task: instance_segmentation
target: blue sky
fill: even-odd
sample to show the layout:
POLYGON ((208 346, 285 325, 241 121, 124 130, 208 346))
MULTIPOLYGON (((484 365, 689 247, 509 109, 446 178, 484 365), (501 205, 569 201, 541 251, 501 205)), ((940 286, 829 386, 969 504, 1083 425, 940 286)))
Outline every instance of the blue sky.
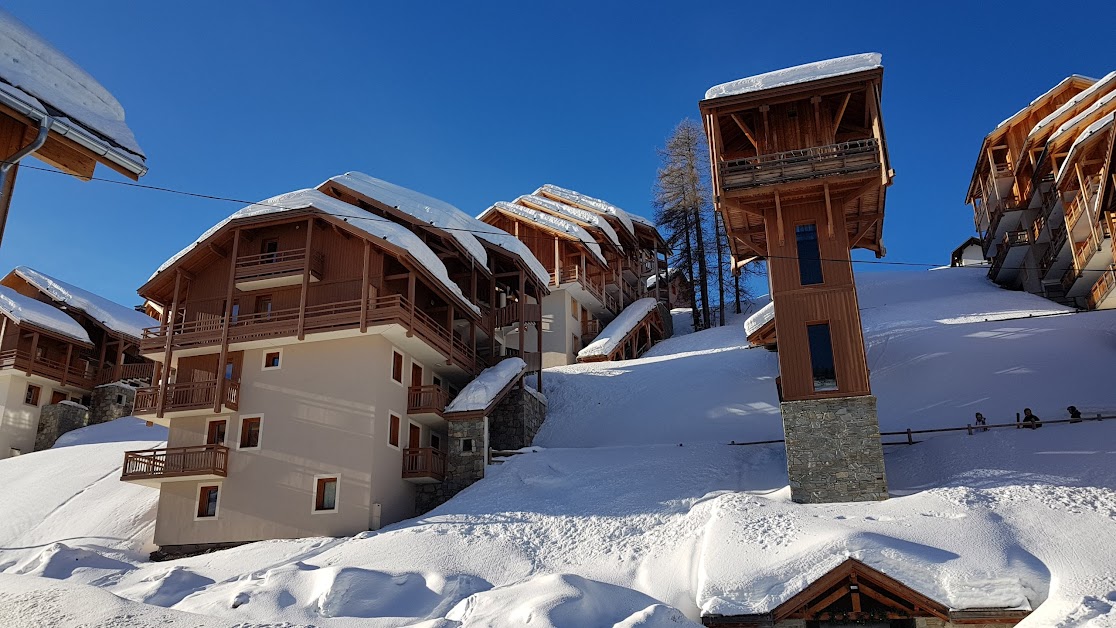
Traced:
MULTIPOLYGON (((359 170, 451 202, 471 214, 550 182, 597 196, 647 216, 658 159, 655 152, 680 119, 697 116, 697 103, 710 85, 781 67, 864 51, 881 51, 884 61, 884 119, 897 180, 888 195, 884 240, 890 261, 939 263, 974 230, 963 196, 981 139, 992 127, 1072 72, 1097 77, 1116 68, 1115 25, 1110 2, 1075 2, 1075 15, 1107 19, 1100 27, 1085 19, 1073 29, 1053 29, 1050 2, 880 3, 660 3, 218 2, 166 3, 5 1, 3 6, 75 60, 119 98, 151 168, 142 183, 252 201, 315 184, 339 172, 359 170)), ((138 300, 134 292, 160 263, 240 205, 117 186, 24 169, 19 178, 0 258, 0 270, 26 264, 130 305, 138 300)), ((106 168, 97 175, 121 179, 106 168)))

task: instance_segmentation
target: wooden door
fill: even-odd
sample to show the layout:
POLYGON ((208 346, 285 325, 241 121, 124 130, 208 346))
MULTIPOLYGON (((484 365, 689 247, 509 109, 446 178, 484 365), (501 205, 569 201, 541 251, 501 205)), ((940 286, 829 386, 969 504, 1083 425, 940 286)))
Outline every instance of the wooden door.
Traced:
POLYGON ((57 404, 63 401, 67 400, 68 396, 65 392, 57 391, 53 391, 50 404, 57 404))
POLYGON ((213 445, 223 445, 225 441, 227 422, 225 419, 208 422, 206 444, 213 445))
POLYGON ((409 430, 409 435, 408 448, 416 448, 421 447, 421 427, 410 423, 409 430))
POLYGON ((413 387, 421 386, 423 383, 423 370, 421 366, 416 363, 412 362, 411 375, 411 381, 410 385, 413 387))

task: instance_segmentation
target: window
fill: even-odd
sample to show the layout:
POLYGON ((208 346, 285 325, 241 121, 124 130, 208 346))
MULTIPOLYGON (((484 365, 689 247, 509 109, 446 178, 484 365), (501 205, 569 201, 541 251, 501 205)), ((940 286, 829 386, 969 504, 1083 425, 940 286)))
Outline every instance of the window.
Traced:
POLYGON ((234 300, 231 312, 231 322, 236 323, 238 319, 239 315, 240 306, 239 301, 234 300))
POLYGON ((260 447, 260 440, 262 428, 262 416, 243 417, 241 423, 240 440, 239 449, 255 449, 260 447))
POLYGON ((275 370, 279 369, 281 365, 282 352, 281 348, 276 350, 264 352, 262 370, 275 370))
POLYGON ((813 285, 823 283, 820 254, 816 223, 802 224, 795 227, 798 264, 799 268, 801 285, 813 285))
POLYGON ((261 314, 260 319, 265 320, 269 319, 273 308, 272 295, 263 295, 256 298, 256 313, 261 314))
POLYGON ((576 317, 578 316, 579 309, 579 305, 575 298, 572 296, 570 297, 571 311, 571 316, 576 317))
POLYGON ((51 397, 51 405, 57 404, 67 400, 68 396, 66 392, 62 391, 53 391, 51 397))
POLYGON ((435 375, 433 376, 432 377, 432 383, 435 387, 440 388, 442 387, 442 382, 441 378, 435 375))
POLYGON ((219 504, 219 485, 208 485, 199 487, 198 503, 197 508, 196 519, 214 519, 217 517, 219 504))
MULTIPOLYGON (((211 445, 224 445, 226 438, 227 420, 223 419, 211 420, 207 423, 207 431, 206 444, 211 445)), ((258 432, 257 439, 258 441, 258 432)))
POLYGON ((117 394, 116 397, 116 402, 115 400, 116 405, 124 405, 125 403, 125 399, 123 394, 117 394))
POLYGON ((462 452, 473 452, 475 443, 473 438, 466 438, 461 440, 462 452))
POLYGON ((399 416, 394 414, 390 414, 389 425, 388 444, 393 447, 398 448, 400 444, 400 428, 401 420, 399 416))
POLYGON ((811 359, 814 392, 838 390, 832 345, 829 324, 825 323, 807 325, 809 348, 811 359))
POLYGON ((315 476, 315 483, 314 506, 313 512, 318 513, 337 512, 338 477, 334 476, 315 476))
POLYGON ((41 387, 29 384, 27 387, 25 394, 25 404, 37 406, 39 402, 40 392, 41 394, 41 387))
POLYGON ((404 356, 399 352, 393 349, 392 354, 392 365, 391 376, 392 380, 402 385, 403 381, 403 374, 404 356))
POLYGON ((261 244, 261 263, 270 263, 275 261, 279 243, 277 239, 265 239, 261 244))
POLYGON ((435 450, 441 450, 440 441, 440 436, 432 432, 431 431, 429 439, 430 443, 430 447, 435 450))

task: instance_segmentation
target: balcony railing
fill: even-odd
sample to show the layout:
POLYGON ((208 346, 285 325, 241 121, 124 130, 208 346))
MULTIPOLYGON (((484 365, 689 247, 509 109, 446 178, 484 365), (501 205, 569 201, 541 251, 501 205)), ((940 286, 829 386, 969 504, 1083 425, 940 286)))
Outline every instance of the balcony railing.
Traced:
MULTIPOLYGON (((475 350, 400 294, 368 299, 367 308, 362 308, 360 299, 308 306, 303 317, 303 333, 315 333, 357 328, 362 324, 375 325, 397 323, 413 332, 454 363, 459 364, 468 372, 475 373, 484 367, 478 362, 475 350)), ((157 351, 165 346, 168 332, 175 349, 219 345, 222 338, 223 316, 176 323, 168 328, 154 327, 144 329, 141 348, 145 352, 157 351)), ((235 316, 229 329, 229 343, 245 342, 297 335, 299 321, 299 307, 235 316)))
POLYGON ((587 276, 577 264, 563 267, 557 276, 552 276, 555 285, 561 285, 569 283, 577 283, 584 289, 604 305, 604 307, 616 315, 619 309, 617 300, 603 288, 603 277, 600 278, 601 285, 594 283, 593 279, 587 276))
POLYGON ((42 357, 32 358, 31 354, 20 350, 14 349, 0 352, 0 369, 13 369, 27 372, 60 382, 64 381, 68 384, 80 388, 89 389, 93 387, 93 374, 88 366, 81 367, 74 365, 67 365, 61 362, 42 357))
POLYGON ((541 305, 533 303, 512 303, 503 307, 492 310, 487 316, 491 317, 491 327, 498 329, 512 325, 520 321, 520 308, 522 308, 522 318, 527 322, 540 320, 541 316, 541 305))
POLYGON ((1103 271, 1101 275, 1091 288, 1088 298, 1088 309, 1094 309, 1105 300, 1105 299, 1116 287, 1116 264, 1112 265, 1103 271))
POLYGON ((154 374, 154 362, 145 362, 143 363, 117 365, 110 365, 103 368, 99 371, 94 381, 97 386, 108 383, 125 380, 134 381, 142 381, 151 382, 154 374))
POLYGON ((439 482, 445 479, 446 459, 446 454, 439 450, 431 448, 406 448, 403 453, 402 479, 439 482))
POLYGON ((728 191, 803 180, 819 177, 870 171, 880 168, 879 142, 872 138, 822 146, 800 149, 728 161, 720 163, 720 177, 723 190, 728 191))
POLYGON ((510 348, 506 348, 504 357, 518 357, 524 360, 526 364, 526 370, 532 372, 541 370, 542 359, 542 354, 537 352, 531 352, 525 351, 521 353, 516 349, 510 348))
POLYGON ((989 232, 993 234, 997 233, 999 224, 1006 214, 1010 212, 1020 211, 1026 208, 1015 196, 1010 195, 998 200, 990 200, 989 209, 990 221, 989 232))
MULTIPOLYGON (((224 383, 222 404, 234 410, 238 407, 239 393, 239 383, 223 379, 218 380, 192 381, 168 384, 165 395, 164 412, 195 410, 202 410, 213 407, 220 383, 224 383)), ((158 399, 159 385, 137 389, 133 412, 137 415, 155 414, 158 410, 158 399)))
POLYGON ((441 417, 450 400, 450 393, 440 385, 430 385, 412 386, 408 388, 407 407, 407 412, 412 415, 425 414, 435 414, 441 417))
POLYGON ((1060 280, 1060 284, 1064 292, 1068 293, 1082 274, 1080 270, 1075 265, 1071 264, 1069 268, 1065 272, 1060 280))
POLYGON ((1066 209, 1066 221, 1067 229, 1072 231, 1080 217, 1084 212, 1086 204, 1082 194, 1078 194, 1066 209))
MULTIPOLYGON (((236 282, 254 281, 279 276, 302 273, 307 262, 307 252, 304 248, 238 257, 236 262, 235 277, 236 282)), ((311 252, 309 259, 309 268, 311 273, 321 276, 324 263, 324 255, 320 252, 311 252)))
POLYGON ((221 445, 203 445, 203 446, 168 448, 126 452, 121 478, 125 481, 179 478, 187 478, 195 476, 212 476, 227 477, 229 448, 221 445))

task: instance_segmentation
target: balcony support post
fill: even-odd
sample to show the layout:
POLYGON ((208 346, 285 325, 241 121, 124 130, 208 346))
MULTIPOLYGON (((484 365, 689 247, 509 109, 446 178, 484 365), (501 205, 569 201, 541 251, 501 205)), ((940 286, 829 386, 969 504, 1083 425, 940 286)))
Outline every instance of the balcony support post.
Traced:
POLYGON ((559 286, 561 283, 560 245, 558 236, 555 236, 554 240, 555 250, 554 256, 555 286, 559 286))
MULTIPOLYGON (((536 330, 536 350, 538 354, 540 363, 537 372, 537 390, 541 393, 543 389, 542 386, 542 370, 541 366, 542 354, 542 349, 543 345, 542 338, 543 329, 541 324, 542 320, 542 314, 541 299, 536 298, 537 303, 535 309, 537 316, 533 322, 536 330)), ((541 288, 536 287, 536 295, 541 294, 541 288)), ((521 328, 524 326, 521 317, 521 328)), ((524 275, 521 270, 521 277, 524 275)))
POLYGON ((300 296, 300 302, 298 319, 297 338, 301 342, 305 337, 305 320, 310 274, 311 250, 312 239, 314 224, 314 218, 310 217, 307 222, 307 230, 305 244, 305 256, 300 296))
MULTIPOLYGON (((156 413, 156 418, 164 418, 166 396, 171 370, 171 364, 175 318, 177 314, 182 275, 182 269, 176 268, 174 288, 171 305, 167 314, 167 325, 165 329, 166 336, 163 362, 166 375, 160 385, 158 393, 156 413)), ((235 267, 235 256, 232 263, 235 267)))
POLYGON ((230 265, 222 323, 221 345, 217 367, 217 389, 214 395, 213 413, 219 413, 224 399, 225 371, 228 358, 228 349, 232 307, 235 284, 235 271, 240 239, 240 227, 233 231, 233 244, 230 258, 230 265))
POLYGON ((26 375, 29 376, 32 374, 33 367, 37 357, 37 351, 39 336, 39 332, 34 331, 32 335, 32 342, 26 375))
MULTIPOLYGON (((522 315, 522 303, 525 298, 525 294, 524 275, 521 269, 518 274, 517 285, 520 313, 522 315)), ((521 316, 520 318, 519 331, 518 335, 519 351, 519 355, 522 357, 524 349, 525 339, 525 329, 521 316)))
POLYGON ((65 361, 65 366, 64 366, 60 385, 64 387, 66 386, 68 382, 73 350, 73 343, 67 343, 67 349, 65 361))
POLYGON ((102 342, 101 344, 98 361, 97 369, 98 377, 105 366, 105 362, 108 342, 102 342))
POLYGON ((369 269, 370 247, 369 241, 365 240, 364 242, 362 276, 361 298, 360 321, 360 333, 364 334, 367 330, 367 316, 369 297, 369 269))
POLYGON ((413 269, 408 268, 408 294, 407 298, 409 303, 408 313, 408 321, 406 335, 409 338, 413 336, 415 306, 416 284, 416 275, 413 269))
POLYGON ((125 344, 122 338, 118 340, 117 347, 117 358, 114 366, 113 381, 119 381, 123 376, 124 352, 125 344))

